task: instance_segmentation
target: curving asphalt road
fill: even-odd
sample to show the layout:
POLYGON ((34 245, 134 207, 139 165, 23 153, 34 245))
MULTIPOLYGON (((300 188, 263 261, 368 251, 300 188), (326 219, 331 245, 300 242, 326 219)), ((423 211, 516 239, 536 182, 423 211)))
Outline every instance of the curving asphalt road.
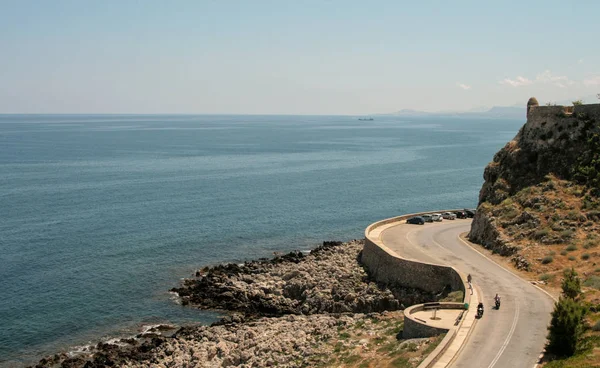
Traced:
POLYGON ((403 257, 426 262, 451 265, 465 274, 472 274, 473 284, 477 288, 485 307, 484 317, 476 323, 470 336, 451 367, 502 368, 534 367, 544 347, 550 316, 554 302, 548 295, 474 250, 460 239, 458 235, 469 231, 471 220, 457 220, 421 225, 398 224, 383 231, 380 238, 385 245, 403 257), (495 292, 501 296, 502 304, 499 310, 493 309, 495 292))

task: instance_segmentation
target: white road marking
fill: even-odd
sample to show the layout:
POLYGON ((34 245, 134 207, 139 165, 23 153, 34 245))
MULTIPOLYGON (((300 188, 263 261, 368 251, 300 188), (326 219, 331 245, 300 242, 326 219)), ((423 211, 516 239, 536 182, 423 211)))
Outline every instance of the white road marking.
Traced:
MULTIPOLYGON (((459 233, 457 239, 470 249, 497 266, 504 271, 510 274, 514 277, 525 282, 541 291, 555 301, 558 300, 545 290, 540 287, 525 280, 511 271, 499 264, 494 260, 488 257, 484 254, 468 244, 465 240, 461 238, 459 233)), ((518 321, 519 311, 519 305, 516 303, 516 311, 510 331, 503 345, 488 368, 493 368, 503 353, 514 333, 518 321)), ((423 229, 415 229, 406 233, 406 238, 411 245, 416 246, 408 237, 415 232, 423 229)), ((447 249, 432 238, 432 242, 439 247, 447 251, 447 249)), ((459 354, 456 354, 453 360, 456 359, 459 354)), ((539 365, 537 363, 534 367, 535 368, 539 365)), ((461 346, 461 350, 465 346, 461 346)))
MULTIPOLYGON (((460 241, 471 249, 476 252, 483 257, 487 259, 495 264, 505 271, 522 280, 525 280, 520 277, 521 276, 516 275, 511 271, 498 264, 496 261, 488 257, 473 247, 458 235, 457 237, 459 241, 460 241)), ((559 300, 542 288, 536 285, 529 282, 528 283, 533 286, 547 295, 556 302, 559 300)))
POLYGON ((517 302, 516 306, 516 310, 511 328, 501 348, 494 359, 487 368, 493 368, 494 366, 497 362, 508 345, 516 328, 517 322, 518 322, 519 310, 519 306, 517 302))

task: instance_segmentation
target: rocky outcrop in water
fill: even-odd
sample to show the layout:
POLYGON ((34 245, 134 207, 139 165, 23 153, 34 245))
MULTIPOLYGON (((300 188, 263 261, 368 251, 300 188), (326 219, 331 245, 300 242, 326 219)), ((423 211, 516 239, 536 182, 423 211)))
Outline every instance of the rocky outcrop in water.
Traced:
POLYGON ((402 303, 408 306, 424 300, 430 300, 435 297, 418 290, 410 290, 389 285, 385 287, 369 281, 367 273, 357 261, 358 255, 364 245, 364 241, 353 241, 348 243, 334 242, 326 242, 306 255, 299 252, 294 252, 268 260, 247 262, 242 265, 230 264, 203 269, 197 273, 198 278, 185 280, 183 286, 172 290, 179 294, 183 304, 191 304, 203 309, 222 309, 243 313, 245 317, 262 316, 277 316, 289 314, 344 313, 342 312, 365 313, 399 309, 402 303))
POLYGON ((326 242, 306 255, 300 252, 293 252, 273 258, 247 262, 242 265, 228 264, 205 268, 197 272, 196 277, 184 281, 182 287, 172 289, 180 295, 183 303, 203 309, 219 309, 229 312, 228 316, 211 326, 192 326, 180 328, 173 336, 162 336, 159 328, 134 338, 111 343, 100 343, 88 353, 72 357, 62 353, 43 359, 36 367, 180 367, 264 367, 268 366, 297 367, 324 365, 334 352, 334 346, 326 342, 350 326, 367 325, 383 311, 399 309, 406 305, 436 300, 436 296, 418 290, 404 289, 395 285, 383 285, 372 282, 358 260, 365 241, 355 240, 347 243, 326 242))

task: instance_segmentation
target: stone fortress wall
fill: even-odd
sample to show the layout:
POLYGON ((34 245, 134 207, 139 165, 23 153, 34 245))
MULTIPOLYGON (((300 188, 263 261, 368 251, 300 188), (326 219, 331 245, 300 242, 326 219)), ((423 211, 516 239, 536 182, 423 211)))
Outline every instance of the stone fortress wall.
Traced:
POLYGON ((600 117, 600 104, 587 104, 572 106, 563 106, 559 105, 553 106, 542 106, 533 104, 528 106, 527 118, 531 118, 536 120, 551 117, 567 117, 574 114, 586 114, 591 117, 600 117))
POLYGON ((600 104, 591 104, 571 106, 541 106, 537 105, 537 101, 532 97, 528 103, 527 114, 527 122, 521 129, 516 138, 529 142, 537 147, 552 146, 557 139, 569 139, 578 134, 581 129, 586 128, 577 120, 586 119, 600 121, 600 104))

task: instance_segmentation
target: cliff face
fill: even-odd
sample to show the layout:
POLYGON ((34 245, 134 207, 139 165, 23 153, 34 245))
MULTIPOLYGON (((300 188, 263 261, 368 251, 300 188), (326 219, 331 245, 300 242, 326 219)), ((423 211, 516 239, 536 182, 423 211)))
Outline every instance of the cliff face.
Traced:
POLYGON ((527 121, 514 138, 494 156, 493 161, 485 168, 484 177, 485 181, 480 192, 478 210, 473 222, 469 239, 503 255, 513 255, 523 248, 523 239, 537 240, 532 235, 536 228, 547 224, 554 213, 547 212, 555 207, 553 193, 556 188, 544 188, 551 182, 569 187, 581 185, 577 192, 581 197, 578 204, 570 204, 572 211, 580 208, 584 200, 590 203, 595 203, 600 190, 600 104, 573 106, 575 107, 551 106, 535 106, 528 107, 527 121), (538 190, 542 195, 535 196, 538 190))

